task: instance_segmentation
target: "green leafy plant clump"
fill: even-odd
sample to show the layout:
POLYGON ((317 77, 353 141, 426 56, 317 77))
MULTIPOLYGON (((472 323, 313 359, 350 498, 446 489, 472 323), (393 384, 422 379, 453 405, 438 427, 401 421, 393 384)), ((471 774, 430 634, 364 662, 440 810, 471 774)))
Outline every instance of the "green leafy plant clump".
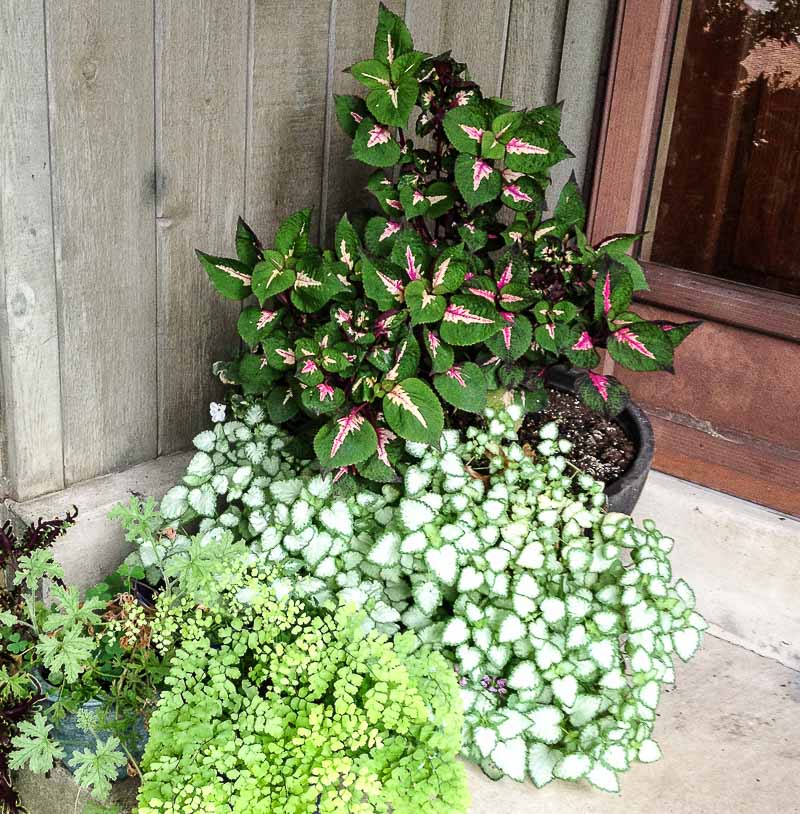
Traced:
POLYGON ((256 566, 239 571, 211 610, 190 601, 165 601, 158 613, 174 620, 176 650, 164 691, 151 721, 151 734, 143 761, 144 776, 139 795, 139 814, 308 814, 344 814, 440 812, 446 814, 466 811, 467 799, 463 766, 457 762, 462 718, 457 684, 451 667, 441 656, 418 650, 413 633, 399 637, 392 643, 375 632, 365 632, 362 618, 347 606, 314 609, 290 596, 289 583, 256 566))
POLYGON ((295 213, 281 225, 268 249, 241 219, 236 234, 237 259, 198 254, 203 267, 222 296, 242 300, 254 294, 259 304, 245 307, 237 325, 248 350, 239 360, 216 367, 225 382, 236 384, 247 394, 263 394, 272 423, 289 424, 293 435, 313 434, 313 451, 323 466, 384 483, 395 478, 403 441, 434 443, 457 411, 480 415, 492 391, 506 392, 527 409, 539 409, 546 401, 546 372, 555 364, 580 367, 579 394, 592 407, 614 414, 624 407, 627 392, 616 379, 592 372, 604 347, 618 364, 639 371, 671 370, 674 349, 698 325, 648 321, 631 310, 634 291, 647 287, 641 268, 628 253, 640 236, 622 234, 590 246, 584 231, 585 210, 575 182, 567 183, 551 216, 544 203, 552 167, 570 155, 559 135, 560 106, 515 111, 509 101, 484 95, 463 66, 446 53, 435 57, 416 51, 403 21, 381 6, 373 56, 348 68, 366 90, 366 97, 336 97, 337 119, 351 139, 354 158, 376 169, 367 185, 375 199, 374 211, 341 218, 332 249, 320 250, 309 242, 310 209, 295 213), (416 107, 416 123, 410 131, 407 122, 416 107))

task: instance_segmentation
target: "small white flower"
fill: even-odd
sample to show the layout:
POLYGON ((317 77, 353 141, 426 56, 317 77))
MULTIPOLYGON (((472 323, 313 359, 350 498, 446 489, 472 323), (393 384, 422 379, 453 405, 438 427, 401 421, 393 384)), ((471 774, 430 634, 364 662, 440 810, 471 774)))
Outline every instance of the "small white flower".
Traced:
POLYGON ((210 405, 210 415, 213 422, 217 423, 224 422, 226 417, 226 405, 221 403, 212 402, 210 405))
POLYGON ((255 588, 249 587, 251 588, 241 588, 236 594, 236 600, 245 605, 251 604, 259 596, 259 591, 255 588))

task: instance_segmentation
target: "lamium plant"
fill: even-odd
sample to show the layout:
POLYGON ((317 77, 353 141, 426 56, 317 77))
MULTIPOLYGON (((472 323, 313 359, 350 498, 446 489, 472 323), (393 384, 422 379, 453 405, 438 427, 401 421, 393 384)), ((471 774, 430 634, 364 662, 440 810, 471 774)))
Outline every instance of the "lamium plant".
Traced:
POLYGON ((520 444, 515 429, 523 413, 520 405, 485 413, 485 429, 445 430, 436 445, 408 442, 402 483, 351 489, 333 476, 296 466, 283 431, 264 421, 266 408, 253 398, 238 403, 234 415, 195 439, 201 450, 189 466, 186 485, 175 486, 165 497, 160 510, 177 531, 199 518, 191 492, 215 482, 214 497, 203 508, 200 530, 209 540, 231 528, 248 541, 253 559, 274 563, 291 578, 296 594, 320 601, 348 601, 364 609, 373 627, 387 634, 412 629, 422 642, 447 656, 461 683, 465 709, 463 752, 493 776, 502 774, 543 785, 553 779, 587 780, 608 791, 618 790, 618 774, 635 761, 653 761, 661 754, 652 737, 661 685, 674 681, 673 658, 688 660, 698 648, 706 623, 695 609, 695 596, 685 581, 673 579, 669 558, 673 543, 648 520, 638 529, 627 516, 606 512, 602 483, 576 470, 568 461, 571 443, 559 438, 555 423, 544 426, 536 450, 520 444))
POLYGON ((468 800, 463 766, 456 761, 462 720, 458 687, 452 669, 441 656, 418 649, 413 633, 400 636, 393 643, 375 632, 365 632, 361 617, 347 606, 316 608, 291 596, 290 583, 259 566, 240 569, 228 583, 211 608, 161 595, 159 618, 172 621, 175 648, 166 689, 151 720, 150 737, 143 761, 144 776, 139 795, 139 814, 308 814, 414 814, 421 811, 443 814, 465 813, 468 800))
POLYGON ((236 232, 236 260, 197 253, 213 284, 224 297, 258 302, 243 309, 237 326, 248 351, 239 359, 216 367, 222 378, 248 394, 265 394, 271 422, 290 425, 293 436, 313 435, 313 449, 322 465, 381 482, 395 479, 403 441, 435 443, 443 427, 453 425, 458 411, 479 416, 494 391, 530 410, 545 404, 547 371, 557 364, 581 368, 577 390, 587 405, 614 414, 624 407, 627 392, 615 378, 593 372, 603 348, 622 366, 641 371, 672 370, 673 350, 698 324, 648 321, 630 309, 634 291, 648 287, 640 265, 628 254, 639 235, 620 235, 591 246, 584 231, 585 210, 575 181, 566 184, 551 215, 545 201, 552 166, 571 155, 559 136, 561 109, 558 105, 516 111, 508 100, 484 96, 465 68, 447 53, 435 57, 416 51, 404 22, 381 5, 373 55, 347 69, 366 89, 367 97, 339 96, 334 100, 338 121, 352 141, 352 157, 376 170, 366 185, 375 198, 375 212, 340 219, 332 251, 310 245, 310 209, 295 213, 281 225, 268 249, 241 219, 236 232))

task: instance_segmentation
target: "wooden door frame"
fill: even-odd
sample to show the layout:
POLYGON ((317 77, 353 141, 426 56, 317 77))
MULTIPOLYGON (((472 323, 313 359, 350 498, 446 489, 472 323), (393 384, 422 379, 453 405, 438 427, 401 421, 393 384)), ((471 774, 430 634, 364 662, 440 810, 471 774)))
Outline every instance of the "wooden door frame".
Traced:
MULTIPOLYGON (((604 108, 600 129, 588 224, 589 237, 594 243, 611 234, 642 232, 647 215, 650 182, 653 175, 681 0, 619 0, 604 108)), ((680 416, 657 407, 649 411, 658 435, 661 452, 655 466, 668 472, 761 502, 764 482, 777 484, 765 502, 779 509, 799 515, 800 462, 795 451, 765 442, 747 437, 724 438, 706 434, 680 416), (685 451, 702 449, 702 454, 685 451)), ((639 293, 636 301, 795 343, 800 342, 800 298, 653 262, 643 262, 651 290, 639 293), (765 324, 765 308, 770 320, 765 324)))

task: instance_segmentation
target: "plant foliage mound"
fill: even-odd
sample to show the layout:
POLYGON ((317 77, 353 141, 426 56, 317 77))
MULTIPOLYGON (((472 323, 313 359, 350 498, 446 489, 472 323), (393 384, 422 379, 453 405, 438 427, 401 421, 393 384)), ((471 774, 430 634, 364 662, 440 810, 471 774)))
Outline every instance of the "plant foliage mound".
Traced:
POLYGON ((671 370, 674 349, 697 325, 648 321, 630 309, 634 292, 647 286, 642 270, 628 254, 639 236, 621 235, 591 246, 584 232, 585 210, 575 182, 566 185, 551 216, 546 217, 545 195, 553 166, 570 155, 559 135, 560 106, 515 111, 508 101, 484 95, 462 65, 446 54, 435 57, 416 51, 403 21, 381 6, 372 58, 355 63, 348 71, 366 88, 367 97, 337 96, 337 119, 351 139, 354 159, 376 168, 367 185, 375 199, 375 211, 339 222, 333 251, 310 244, 310 209, 295 213, 282 224, 267 248, 241 219, 236 232, 237 259, 197 254, 213 284, 223 296, 241 301, 254 295, 259 304, 244 308, 237 327, 250 352, 217 368, 225 382, 238 384, 246 394, 263 394, 272 423, 289 423, 292 435, 313 431, 313 451, 325 468, 342 468, 383 483, 394 478, 402 441, 435 443, 455 411, 481 414, 491 390, 506 390, 529 410, 546 403, 545 372, 555 364, 582 367, 579 394, 592 407, 615 414, 625 405, 626 391, 616 379, 592 372, 604 347, 618 364, 639 371, 671 370), (416 108, 416 124, 408 130, 408 120, 416 108))
POLYGON ((286 580, 269 587, 274 578, 262 568, 251 567, 227 584, 213 609, 189 601, 161 603, 160 616, 173 619, 176 649, 165 690, 150 723, 150 738, 143 761, 144 777, 139 796, 139 814, 308 814, 344 814, 440 812, 446 814, 466 811, 467 799, 463 766, 455 760, 459 748, 462 718, 457 684, 450 666, 439 654, 411 651, 417 644, 412 633, 401 636, 392 643, 377 633, 364 631, 363 619, 350 608, 311 610, 306 603, 291 598, 286 580))
MULTIPOLYGON (((445 653, 459 675, 465 705, 464 752, 492 774, 500 773, 542 785, 554 778, 587 779, 603 789, 616 790, 617 775, 633 762, 655 760, 660 752, 651 737, 661 685, 674 681, 673 657, 688 660, 698 648, 705 622, 695 610, 694 594, 684 580, 673 580, 669 556, 673 543, 648 521, 638 529, 627 516, 606 513, 602 484, 575 470, 568 462, 570 443, 558 438, 556 424, 545 425, 535 451, 518 443, 515 428, 522 411, 513 405, 507 412, 487 412, 487 429, 446 430, 437 445, 408 444, 414 463, 404 468, 402 489, 389 484, 356 492, 341 489, 330 475, 294 472, 283 442, 262 459, 266 467, 246 462, 257 500, 241 492, 224 495, 201 526, 209 536, 233 524, 249 540, 253 556, 281 564, 299 592, 326 602, 335 596, 363 607, 375 626, 386 633, 412 628, 422 641, 445 653)), ((254 435, 282 439, 282 432, 269 424, 249 425, 234 417, 211 433, 224 447, 243 425, 254 435)), ((175 511, 186 507, 172 491, 164 498, 164 514, 179 526, 196 518, 191 508, 180 518, 175 511)), ((226 456, 247 456, 249 440, 231 444, 226 456)), ((260 412, 258 403, 238 407, 251 421, 260 412)))

